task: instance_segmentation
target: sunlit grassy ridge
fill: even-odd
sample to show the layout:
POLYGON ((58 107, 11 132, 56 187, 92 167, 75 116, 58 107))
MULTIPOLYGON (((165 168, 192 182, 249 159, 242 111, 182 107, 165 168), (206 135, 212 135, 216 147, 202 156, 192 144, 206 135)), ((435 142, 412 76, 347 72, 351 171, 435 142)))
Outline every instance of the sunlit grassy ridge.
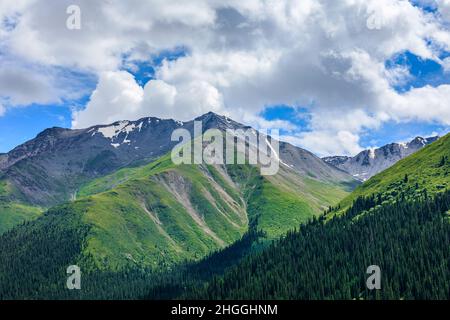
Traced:
MULTIPOLYGON (((213 252, 228 246, 241 238, 248 229, 250 221, 255 221, 257 229, 264 231, 267 240, 275 239, 297 226, 322 213, 325 208, 336 203, 348 193, 345 186, 330 182, 324 182, 300 175, 287 166, 281 166, 277 176, 262 176, 258 167, 249 165, 174 165, 169 153, 153 162, 139 166, 122 168, 110 174, 86 183, 73 196, 73 200, 60 210, 79 214, 83 223, 90 227, 78 262, 89 268, 118 270, 136 266, 163 269, 185 260, 198 260, 213 252)), ((38 211, 31 211, 21 220, 20 211, 15 220, 4 224, 12 226, 31 219, 31 213, 38 215, 38 211)), ((5 216, 10 218, 14 211, 5 216)), ((24 206, 23 210, 30 209, 24 206)))
POLYGON ((450 186, 450 134, 447 135, 410 156, 397 162, 395 165, 373 177, 363 184, 358 187, 347 197, 341 202, 339 212, 342 212, 352 204, 354 200, 361 196, 368 196, 374 194, 381 194, 385 200, 394 199, 398 194, 402 193, 413 198, 415 194, 419 195, 426 189, 430 195, 443 191, 450 186))
POLYGON ((264 231, 268 239, 275 239, 298 225, 320 214, 327 206, 335 204, 347 194, 344 186, 322 182, 309 178, 301 177, 290 169, 282 168, 277 176, 261 176, 257 166, 241 165, 214 166, 210 165, 186 165, 176 166, 172 162, 169 154, 154 162, 140 167, 125 168, 107 176, 95 180, 83 186, 77 194, 79 201, 89 201, 84 221, 92 226, 84 253, 92 258, 100 268, 120 269, 130 265, 143 265, 160 268, 185 260, 197 260, 211 252, 227 246, 239 239, 247 231, 249 220, 255 220, 259 229, 264 231))
POLYGON ((42 209, 18 203, 0 203, 0 234, 1 234, 17 225, 18 225, 26 221, 32 220, 38 217, 43 213, 42 209))
POLYGON ((0 180, 0 234, 1 234, 17 225, 18 225, 26 221, 32 220, 38 217, 43 211, 41 208, 22 203, 15 199, 13 196, 15 192, 12 188, 6 181, 0 180))
POLYGON ((173 164, 171 160, 170 155, 168 154, 151 163, 152 164, 136 167, 128 167, 120 169, 114 172, 113 173, 89 182, 81 187, 77 193, 79 197, 100 193, 111 189, 128 180, 141 177, 147 175, 155 174, 159 172, 163 171, 168 168, 172 168, 173 164))
POLYGON ((94 257, 99 267, 119 268, 129 263, 159 267, 186 259, 197 259, 238 239, 245 231, 247 222, 245 212, 239 212, 238 207, 232 208, 230 204, 223 200, 216 185, 205 177, 198 167, 190 166, 178 167, 152 173, 148 176, 131 179, 109 191, 87 197, 92 204, 88 207, 85 219, 86 223, 93 224, 92 231, 89 237, 86 252, 94 257))

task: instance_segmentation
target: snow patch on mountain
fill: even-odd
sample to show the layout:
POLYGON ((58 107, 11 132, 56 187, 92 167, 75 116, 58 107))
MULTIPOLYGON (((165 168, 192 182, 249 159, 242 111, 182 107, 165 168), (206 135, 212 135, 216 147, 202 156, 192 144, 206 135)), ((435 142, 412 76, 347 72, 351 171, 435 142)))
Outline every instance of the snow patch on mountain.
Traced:
POLYGON ((119 134, 123 132, 127 132, 127 133, 133 130, 135 126, 132 123, 131 128, 128 128, 129 122, 127 121, 121 121, 121 122, 113 124, 113 125, 98 128, 96 133, 100 133, 101 134, 106 138, 112 139, 116 138, 119 134))
POLYGON ((376 155, 375 152, 375 148, 371 148, 370 150, 369 148, 369 156, 371 159, 375 159, 376 155))
POLYGON ((417 137, 409 142, 394 143, 386 145, 380 148, 372 148, 365 150, 353 157, 335 156, 322 158, 324 161, 350 174, 361 181, 365 181, 371 177, 395 164, 398 161, 421 149, 427 145, 437 140, 440 137, 433 137, 427 138, 417 137))

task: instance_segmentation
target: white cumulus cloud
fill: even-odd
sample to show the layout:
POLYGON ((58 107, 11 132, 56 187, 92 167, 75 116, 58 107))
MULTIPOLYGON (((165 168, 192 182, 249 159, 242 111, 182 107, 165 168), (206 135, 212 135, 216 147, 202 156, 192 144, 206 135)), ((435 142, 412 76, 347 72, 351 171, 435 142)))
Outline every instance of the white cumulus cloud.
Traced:
MULTIPOLYGON (((411 78, 407 67, 386 68, 386 61, 408 50, 423 59, 432 59, 448 70, 449 61, 440 59, 442 51, 450 51, 450 33, 448 29, 450 2, 428 0, 439 8, 437 13, 427 12, 405 0, 279 0, 275 1, 245 0, 143 1, 139 0, 119 1, 61 0, 51 4, 30 0, 22 0, 13 5, 0 4, 0 17, 3 22, 0 26, 0 49, 8 59, 14 59, 18 66, 33 65, 36 70, 62 68, 93 75, 99 80, 84 109, 74 110, 72 125, 77 128, 124 119, 133 119, 149 115, 186 120, 208 111, 227 114, 239 121, 245 121, 273 126, 275 122, 265 123, 259 115, 267 106, 276 105, 302 106, 307 109, 311 120, 307 128, 297 128, 285 122, 278 122, 288 128, 291 141, 318 153, 353 154, 361 149, 360 136, 366 131, 378 128, 386 121, 420 121, 450 124, 450 109, 446 103, 450 98, 449 85, 427 86, 400 93, 393 88, 411 78), (174 49, 184 47, 186 54, 172 61, 164 61, 156 68, 154 78, 142 87, 124 67, 150 61, 154 56, 174 49), (65 28, 66 7, 73 4, 81 6, 82 28, 76 31, 65 28)), ((69 94, 58 83, 58 74, 32 73, 22 82, 29 87, 28 94, 20 92, 20 86, 0 88, 0 97, 11 105, 66 99, 69 94)), ((4 76, 5 81, 17 79, 24 74, 19 67, 4 76)))
POLYGON ((6 113, 6 109, 1 103, 0 105, 0 117, 4 115, 6 113))

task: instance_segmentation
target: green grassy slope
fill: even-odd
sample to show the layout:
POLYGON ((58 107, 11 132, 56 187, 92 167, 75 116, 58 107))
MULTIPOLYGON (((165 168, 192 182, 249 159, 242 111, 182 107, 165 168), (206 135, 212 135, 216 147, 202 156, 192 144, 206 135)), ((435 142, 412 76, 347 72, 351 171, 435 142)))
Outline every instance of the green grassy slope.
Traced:
POLYGON ((7 231, 24 222, 33 220, 39 217, 42 213, 42 209, 35 207, 29 206, 19 203, 12 203, 0 203, 0 234, 1 234, 7 231))
MULTIPOLYGON (((247 165, 216 166, 206 165, 173 165, 169 154, 154 162, 139 167, 125 168, 104 177, 89 182, 78 191, 75 200, 67 205, 67 210, 79 212, 82 216, 82 221, 89 229, 80 257, 80 263, 89 260, 89 268, 116 270, 137 266, 159 269, 187 260, 198 260, 212 252, 223 248, 235 242, 248 230, 249 221, 257 220, 257 228, 264 231, 268 239, 275 239, 294 227, 320 214, 326 206, 333 205, 347 194, 345 187, 300 176, 288 168, 281 168, 278 175, 266 177, 260 175, 259 168, 247 165)), ((20 215, 15 214, 15 223, 21 223, 20 215)), ((17 209, 11 208, 9 216, 13 216, 17 209)), ((40 212, 30 211, 36 215, 40 212)))
MULTIPOLYGON (((264 231, 268 240, 276 239, 300 223, 304 223, 323 212, 325 208, 336 203, 347 195, 346 186, 302 176, 283 164, 276 176, 260 176, 259 168, 248 165, 214 166, 208 165, 173 165, 169 154, 149 164, 121 169, 113 173, 85 183, 73 196, 73 200, 64 210, 75 211, 82 215, 81 221, 90 228, 80 256, 80 262, 89 261, 89 268, 119 270, 131 267, 146 267, 154 269, 161 269, 186 260, 198 260, 237 241, 248 229, 250 221, 255 221, 257 229, 264 231)), ((23 221, 32 219, 41 212, 37 209, 9 202, 8 214, 3 214, 4 231, 23 221)))
POLYGON ((187 259, 198 259, 210 252, 224 247, 239 238, 246 231, 247 219, 245 213, 219 185, 206 177, 199 167, 185 166, 176 168, 169 168, 158 173, 131 179, 108 191, 87 197, 89 204, 84 221, 93 226, 89 236, 85 253, 92 256, 99 268, 118 269, 130 264, 158 268, 187 259))
POLYGON ((281 170, 280 177, 262 177, 258 168, 244 165, 223 167, 217 166, 172 165, 170 158, 166 156, 155 162, 139 168, 125 169, 92 182, 82 188, 78 194, 81 199, 89 199, 85 222, 93 226, 84 254, 92 256, 99 268, 119 269, 129 265, 149 266, 155 268, 164 267, 186 259, 197 260, 211 252, 229 245, 240 238, 247 229, 249 220, 256 219, 258 223, 258 228, 266 232, 268 239, 274 239, 301 223, 321 213, 324 207, 335 204, 337 200, 345 196, 344 188, 302 178, 281 170))
POLYGON ((289 168, 281 168, 278 175, 266 177, 260 175, 258 168, 247 165, 217 166, 206 165, 198 166, 192 165, 174 166, 168 155, 152 163, 138 168, 126 168, 107 176, 97 179, 82 187, 78 193, 78 197, 87 197, 92 203, 86 216, 86 223, 94 224, 93 233, 90 237, 86 251, 96 257, 99 266, 119 268, 129 263, 149 265, 154 267, 163 266, 186 259, 198 259, 239 239, 247 229, 249 220, 257 220, 258 229, 265 231, 268 239, 274 239, 284 234, 298 224, 303 223, 318 215, 327 207, 335 204, 346 195, 345 186, 330 184, 299 176, 289 168))
POLYGON ((369 180, 348 197, 325 219, 319 219, 301 226, 299 230, 276 242, 262 252, 250 255, 220 276, 213 277, 207 284, 198 283, 190 286, 182 298, 193 299, 423 299, 449 299, 450 277, 448 265, 450 254, 448 247, 450 240, 450 134, 369 180), (366 268, 374 264, 380 266, 382 274, 381 290, 368 290, 366 286, 366 268))
POLYGON ((400 161, 393 166, 373 177, 363 184, 358 187, 347 197, 340 204, 341 209, 340 214, 351 205, 355 199, 361 196, 366 196, 374 194, 381 194, 385 200, 392 199, 402 192, 412 197, 417 194, 426 189, 429 194, 434 194, 450 187, 450 169, 448 164, 450 157, 450 133, 412 155, 400 161), (441 163, 443 159, 446 159, 445 163, 441 163))
POLYGON ((29 205, 19 201, 14 195, 14 191, 11 187, 6 181, 0 180, 0 234, 1 234, 26 221, 32 220, 38 217, 43 213, 43 209, 38 207, 29 205))

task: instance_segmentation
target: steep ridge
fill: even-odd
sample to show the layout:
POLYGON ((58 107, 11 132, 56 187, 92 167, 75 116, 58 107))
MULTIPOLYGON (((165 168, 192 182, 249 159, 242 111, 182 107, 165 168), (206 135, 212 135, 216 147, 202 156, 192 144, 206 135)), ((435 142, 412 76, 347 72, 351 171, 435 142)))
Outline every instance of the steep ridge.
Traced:
POLYGON ((0 169, 4 179, 8 180, 29 203, 45 206, 50 206, 70 199, 80 185, 95 178, 108 174, 122 167, 128 166, 141 162, 149 162, 156 159, 171 150, 175 143, 170 140, 172 131, 183 126, 193 131, 192 122, 186 123, 154 118, 145 118, 135 121, 120 121, 110 125, 98 126, 80 130, 73 130, 58 128, 53 128, 45 130, 34 139, 12 150, 3 160, 0 169))
POLYGON ((392 143, 376 149, 364 150, 354 157, 340 156, 325 157, 323 160, 328 163, 352 175, 356 178, 362 181, 365 181, 376 174, 388 168, 393 165, 398 161, 418 151, 427 145, 435 141, 440 137, 433 137, 427 138, 418 137, 407 143, 392 143))
MULTIPOLYGON (((76 200, 51 210, 41 218, 3 234, 6 242, 10 241, 9 236, 15 232, 27 234, 27 230, 39 229, 45 242, 58 239, 45 239, 48 215, 56 212, 63 216, 77 215, 86 232, 81 240, 83 245, 72 263, 83 266, 84 270, 108 270, 117 271, 135 267, 162 270, 185 260, 198 260, 239 240, 248 229, 250 223, 256 224, 258 229, 265 233, 266 240, 274 239, 284 234, 295 226, 306 222, 329 206, 334 205, 348 193, 349 185, 354 182, 352 178, 332 168, 310 153, 303 151, 301 156, 321 169, 314 174, 315 167, 311 165, 307 168, 311 174, 306 174, 299 169, 302 165, 300 160, 296 163, 287 158, 283 160, 278 173, 272 176, 262 176, 259 167, 247 164, 239 165, 175 165, 168 154, 148 164, 125 167, 105 176, 90 181, 78 188, 76 200)), ((287 151, 296 152, 294 147, 280 147, 279 157, 287 151)), ((214 126, 229 124, 224 117, 221 123, 214 126)), ((9 250, 22 244, 10 244, 9 250)), ((60 243, 64 248, 67 243, 60 243)), ((24 251, 24 255, 32 253, 24 251)))
MULTIPOLYGON (((186 128, 195 138, 194 121, 201 121, 202 125, 201 133, 213 128, 223 132, 227 130, 254 130, 225 117, 210 112, 189 122, 183 122, 153 118, 145 118, 135 121, 124 121, 78 130, 55 128, 45 130, 34 139, 16 148, 0 158, 0 233, 26 220, 33 219, 49 207, 84 196, 87 183, 94 189, 96 184, 121 174, 123 179, 113 179, 114 185, 103 185, 110 189, 126 179, 127 173, 157 159, 170 151, 177 142, 171 140, 171 133, 178 128, 186 128)), ((282 167, 288 168, 303 176, 309 176, 313 182, 330 183, 340 187, 346 184, 348 190, 355 186, 355 181, 348 175, 328 165, 308 151, 281 142, 279 156, 282 167)))
POLYGON ((80 190, 80 199, 73 203, 74 208, 84 204, 82 212, 86 224, 91 226, 83 256, 91 258, 96 267, 103 269, 120 269, 130 265, 145 266, 155 268, 166 267, 186 259, 197 260, 211 252, 223 248, 239 239, 247 231, 250 221, 257 221, 258 228, 266 233, 267 239, 273 239, 284 234, 294 226, 306 222, 323 211, 326 207, 334 204, 346 195, 345 187, 300 176, 297 172, 287 167, 282 167, 276 176, 261 176, 258 168, 250 165, 186 165, 174 166, 168 155, 152 163, 138 168, 126 169, 119 173, 95 180, 80 190))
POLYGON ((341 201, 341 211, 349 207, 356 198, 373 194, 385 194, 387 198, 394 197, 401 193, 407 193, 413 197, 415 193, 419 193, 426 189, 428 194, 434 194, 450 187, 450 171, 448 159, 450 159, 450 134, 448 134, 406 158, 399 161, 391 167, 373 177, 358 187, 347 197, 341 201))
MULTIPOLYGON (((220 276, 212 277, 206 285, 193 276, 190 280, 180 280, 180 286, 189 289, 174 291, 167 286, 159 290, 166 290, 183 299, 354 299, 449 299, 450 287, 449 251, 450 233, 450 133, 442 138, 372 178, 358 188, 338 206, 320 219, 308 223, 262 252, 245 258, 220 276), (381 290, 369 290, 366 285, 367 267, 375 264, 381 268, 381 290)), ((153 290, 149 290, 149 298, 158 293, 153 290)))

